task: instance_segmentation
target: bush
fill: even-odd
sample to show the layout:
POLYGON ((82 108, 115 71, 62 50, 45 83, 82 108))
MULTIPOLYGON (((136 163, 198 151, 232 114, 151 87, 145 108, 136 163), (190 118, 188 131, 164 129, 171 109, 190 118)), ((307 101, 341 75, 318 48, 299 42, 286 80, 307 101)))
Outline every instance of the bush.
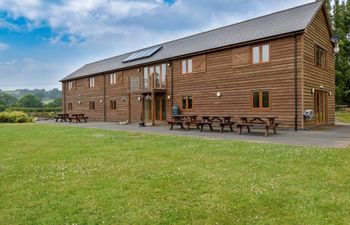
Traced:
POLYGON ((16 107, 12 107, 7 110, 12 111, 21 111, 29 113, 38 112, 62 112, 63 108, 62 107, 48 108, 30 108, 16 107))
POLYGON ((0 123, 24 123, 31 122, 33 121, 31 117, 29 117, 26 113, 17 111, 12 111, 14 112, 1 112, 0 115, 0 123))

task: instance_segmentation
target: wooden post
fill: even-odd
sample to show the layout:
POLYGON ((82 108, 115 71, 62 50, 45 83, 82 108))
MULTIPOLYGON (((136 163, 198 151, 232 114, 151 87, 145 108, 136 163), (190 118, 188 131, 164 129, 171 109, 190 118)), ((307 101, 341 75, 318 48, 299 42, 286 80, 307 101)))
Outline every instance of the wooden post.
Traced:
POLYGON ((151 90, 152 102, 151 106, 152 120, 152 126, 156 125, 155 124, 155 100, 154 85, 154 74, 155 73, 151 74, 151 90))

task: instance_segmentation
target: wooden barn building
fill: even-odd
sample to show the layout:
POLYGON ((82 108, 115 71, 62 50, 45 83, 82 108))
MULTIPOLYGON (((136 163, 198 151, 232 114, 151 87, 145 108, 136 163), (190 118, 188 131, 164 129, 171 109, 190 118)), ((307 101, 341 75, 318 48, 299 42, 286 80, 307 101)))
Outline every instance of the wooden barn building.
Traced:
POLYGON ((181 113, 210 114, 220 114, 237 116, 244 115, 277 115, 282 127, 303 129, 321 125, 330 125, 335 123, 335 57, 333 51, 335 46, 331 39, 332 35, 324 3, 315 2, 213 30, 95 62, 86 65, 61 80, 62 83, 65 113, 83 113, 93 121, 117 121, 140 122, 142 114, 145 121, 159 123, 170 118, 172 106, 180 106, 181 113), (305 112, 313 112, 315 117, 305 118, 305 112))

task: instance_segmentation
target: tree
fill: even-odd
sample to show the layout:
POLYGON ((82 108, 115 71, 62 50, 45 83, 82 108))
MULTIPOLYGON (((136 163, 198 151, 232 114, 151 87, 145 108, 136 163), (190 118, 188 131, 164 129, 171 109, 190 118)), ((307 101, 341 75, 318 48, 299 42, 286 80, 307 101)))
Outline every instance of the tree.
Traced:
POLYGON ((17 102, 17 98, 13 97, 13 96, 3 92, 1 93, 0 94, 0 99, 4 104, 4 105, 9 107, 10 106, 11 106, 17 102))
POLYGON ((54 99, 54 101, 47 104, 46 107, 53 108, 58 107, 62 107, 63 103, 63 102, 62 98, 56 98, 58 99, 54 99))
POLYGON ((33 95, 30 95, 30 94, 21 98, 16 104, 16 105, 20 107, 33 108, 41 108, 43 105, 39 98, 38 98, 33 95))

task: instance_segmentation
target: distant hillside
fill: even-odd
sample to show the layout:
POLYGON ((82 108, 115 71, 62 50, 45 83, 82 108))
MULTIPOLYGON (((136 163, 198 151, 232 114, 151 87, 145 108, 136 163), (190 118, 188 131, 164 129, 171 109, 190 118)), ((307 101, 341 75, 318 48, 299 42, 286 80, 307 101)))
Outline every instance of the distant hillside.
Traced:
POLYGON ((58 89, 57 88, 50 90, 46 91, 45 89, 36 89, 32 90, 26 89, 18 89, 11 91, 1 91, 0 89, 0 93, 3 92, 8 94, 18 99, 19 99, 26 95, 30 94, 35 96, 41 100, 47 101, 48 100, 53 99, 57 99, 62 97, 62 92, 58 89))

